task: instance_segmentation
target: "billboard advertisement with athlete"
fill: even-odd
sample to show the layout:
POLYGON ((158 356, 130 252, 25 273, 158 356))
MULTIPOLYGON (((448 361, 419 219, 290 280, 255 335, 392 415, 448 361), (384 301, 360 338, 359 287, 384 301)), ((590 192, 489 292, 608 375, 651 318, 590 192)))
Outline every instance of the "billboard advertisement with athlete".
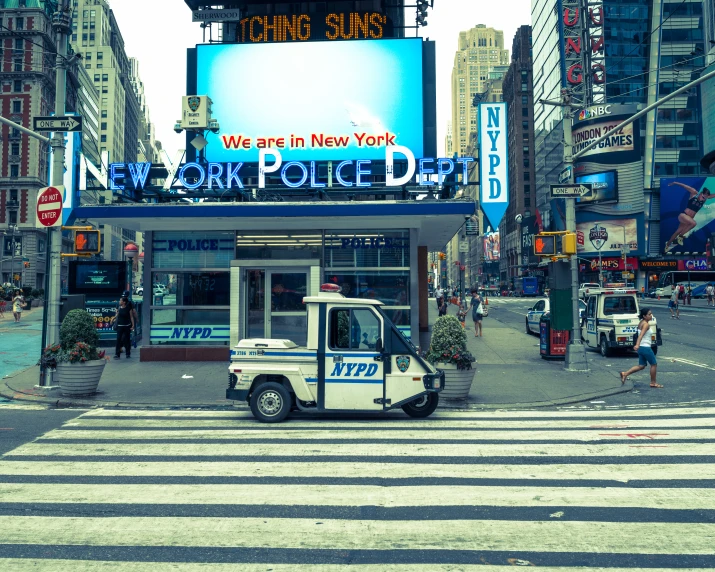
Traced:
POLYGON ((668 254, 703 253, 706 249, 706 242, 715 230, 715 177, 680 177, 675 179, 661 178, 661 236, 663 243, 663 253, 668 254))

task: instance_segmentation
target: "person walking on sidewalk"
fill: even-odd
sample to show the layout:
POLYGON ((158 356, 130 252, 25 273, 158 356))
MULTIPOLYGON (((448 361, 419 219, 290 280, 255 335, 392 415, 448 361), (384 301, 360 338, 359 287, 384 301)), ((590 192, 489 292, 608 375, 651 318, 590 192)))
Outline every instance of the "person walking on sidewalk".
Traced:
POLYGON ((129 299, 125 296, 120 297, 120 305, 112 321, 115 325, 117 333, 117 338, 114 359, 120 359, 121 355, 121 348, 124 346, 127 358, 131 358, 131 334, 134 330, 135 324, 133 313, 129 306, 129 299))
POLYGON ((692 287, 689 285, 687 289, 686 297, 687 301, 687 305, 691 306, 692 292, 692 287))
POLYGON ((668 303, 668 307, 671 314, 671 318, 675 319, 679 319, 679 305, 678 303, 679 291, 677 287, 674 287, 671 297, 668 303))
POLYGON ((713 298, 715 294, 715 288, 712 283, 709 283, 706 287, 707 305, 709 306, 713 305, 713 298))
POLYGON ((21 319, 22 311, 26 304, 24 297, 21 290, 16 290, 12 301, 13 313, 14 318, 16 323, 20 323, 21 319))
POLYGON ((475 337, 482 337, 483 302, 481 297, 476 290, 472 290, 471 293, 472 297, 470 303, 472 310, 472 317, 475 329, 475 337))
POLYGON ((651 331, 649 322, 653 319, 653 315, 649 308, 642 308, 639 315, 640 321, 638 328, 638 336, 633 348, 637 351, 639 359, 639 365, 634 366, 625 372, 620 372, 621 381, 623 385, 629 376, 634 373, 642 370, 648 365, 650 365, 650 387, 655 388, 662 388, 663 386, 657 383, 656 379, 657 369, 657 360, 651 346, 652 342, 651 331))

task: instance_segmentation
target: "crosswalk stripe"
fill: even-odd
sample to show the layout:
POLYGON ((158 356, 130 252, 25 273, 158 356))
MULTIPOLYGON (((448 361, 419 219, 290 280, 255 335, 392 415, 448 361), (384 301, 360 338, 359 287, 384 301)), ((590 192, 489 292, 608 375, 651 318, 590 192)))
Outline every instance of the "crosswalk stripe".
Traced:
MULTIPOLYGON (((111 485, 55 484, 51 487, 41 484, 22 484, 0 483, 0 497, 18 503, 152 504, 315 506, 429 507, 435 504, 435 486, 402 486, 394 487, 347 485, 250 485, 250 494, 241 494, 236 484, 212 485, 115 484, 111 485)), ((524 486, 500 487, 488 486, 439 486, 439 506, 541 507, 592 507, 709 510, 715 510, 715 489, 657 488, 534 487, 524 486)))
POLYGON ((646 430, 613 428, 602 428, 586 430, 518 431, 500 431, 457 433, 453 430, 409 430, 395 431, 388 429, 343 431, 339 433, 320 430, 305 430, 301 431, 273 429, 263 430, 248 430, 238 427, 234 429, 198 429, 126 431, 122 430, 99 430, 83 431, 57 429, 42 436, 42 441, 61 440, 66 441, 91 439, 96 440, 117 440, 128 441, 140 439, 165 440, 228 440, 245 441, 268 440, 273 441, 292 440, 316 440, 320 441, 345 440, 380 442, 411 441, 539 441, 545 443, 553 441, 615 441, 628 439, 658 442, 674 440, 715 440, 715 430, 695 429, 650 429, 646 430))
POLYGON ((607 547, 607 552, 649 555, 671 554, 714 555, 715 549, 712 540, 715 533, 715 524, 663 523, 612 523, 608 522, 554 521, 442 520, 437 524, 429 521, 405 521, 285 519, 242 518, 238 529, 233 518, 113 517, 68 517, 0 516, 0 528, 3 532, 3 543, 48 546, 53 544, 91 546, 149 546, 259 548, 288 548, 306 550, 337 549, 389 550, 393 551, 426 550, 458 551, 463 550, 508 550, 515 551, 600 553, 607 547))
POLYGON ((402 443, 399 448, 389 443, 334 443, 275 444, 269 443, 254 444, 214 443, 210 447, 200 444, 145 443, 137 444, 113 443, 65 443, 37 442, 23 445, 7 454, 8 458, 23 456, 61 456, 65 457, 92 456, 102 457, 111 456, 190 457, 254 456, 259 457, 285 456, 294 458, 330 456, 343 457, 413 457, 417 461, 425 457, 464 459, 475 457, 584 457, 595 456, 606 457, 673 456, 714 456, 715 450, 712 443, 683 443, 675 445, 665 442, 635 441, 628 444, 577 444, 573 445, 538 443, 532 444, 514 444, 507 447, 503 444, 429 444, 402 443))
POLYGON ((247 423, 243 420, 223 419, 175 419, 79 418, 63 425, 63 429, 71 428, 84 429, 134 428, 151 429, 184 428, 182 429, 220 427, 224 428, 235 427, 247 432, 300 431, 320 431, 324 432, 349 429, 368 429, 374 431, 381 431, 393 429, 432 430, 446 429, 455 430, 497 429, 502 430, 575 429, 645 428, 659 429, 695 427, 715 427, 715 411, 712 417, 705 417, 666 419, 634 419, 626 418, 600 421, 592 419, 526 420, 484 420, 454 419, 448 420, 436 418, 424 421, 395 419, 386 420, 380 419, 357 423, 348 421, 337 424, 333 422, 297 420, 291 419, 275 428, 268 427, 264 424, 247 423))
MULTIPOLYGON (((624 416, 631 418, 644 417, 676 417, 672 409, 664 409, 658 410, 649 409, 626 412, 622 411, 590 410, 565 410, 553 411, 533 410, 503 411, 496 412, 486 411, 457 411, 439 410, 427 420, 414 420, 413 423, 428 424, 435 419, 460 418, 489 419, 496 420, 500 419, 537 418, 557 419, 561 418, 578 417, 586 418, 593 417, 597 419, 624 416)), ((95 417, 131 417, 182 418, 201 417, 243 419, 253 419, 252 413, 243 410, 217 411, 199 411, 183 410, 179 411, 167 410, 113 410, 100 408, 83 414, 82 418, 95 417)), ((699 415, 708 416, 715 416, 715 407, 685 407, 677 410, 677 416, 699 415)), ((375 414, 374 420, 393 415, 403 419, 403 412, 397 411, 390 414, 375 414)), ((366 419, 360 422, 366 424, 375 424, 373 419, 366 419)), ((352 422, 348 416, 344 416, 346 423, 352 422)))
POLYGON ((555 485, 564 480, 599 480, 623 483, 656 481, 665 484, 671 480, 715 480, 715 464, 698 464, 696 470, 688 471, 680 464, 600 464, 596 463, 528 465, 503 463, 476 465, 471 464, 346 462, 340 463, 297 462, 146 462, 136 463, 116 462, 26 461, 20 456, 0 463, 0 478, 20 476, 85 476, 104 477, 111 476, 134 477, 256 477, 359 478, 403 479, 418 478, 447 479, 484 479, 553 480, 555 485))

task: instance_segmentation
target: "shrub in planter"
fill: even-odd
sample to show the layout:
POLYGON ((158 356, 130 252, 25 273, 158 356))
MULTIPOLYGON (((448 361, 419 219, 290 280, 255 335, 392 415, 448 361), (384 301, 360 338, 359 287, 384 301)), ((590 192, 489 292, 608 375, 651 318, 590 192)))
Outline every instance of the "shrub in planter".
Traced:
POLYGON ((437 319, 433 328, 430 347, 424 358, 443 371, 445 376, 445 386, 441 394, 444 399, 466 399, 469 394, 474 377, 474 372, 471 364, 476 361, 473 355, 466 348, 467 339, 465 331, 458 319, 451 315, 446 315, 437 319))
POLYGON ((40 363, 46 367, 56 369, 55 377, 58 382, 63 395, 74 396, 89 395, 95 393, 106 361, 105 352, 96 350, 99 339, 93 318, 84 310, 76 309, 70 311, 62 322, 60 329, 60 343, 44 348, 40 363))
POLYGON ((472 368, 472 363, 477 359, 466 349, 467 339, 465 331, 458 319, 450 314, 438 318, 433 328, 430 347, 425 357, 432 364, 442 363, 455 364, 459 370, 468 370, 472 368))
POLYGON ((31 292, 31 293, 32 298, 36 298, 35 299, 40 297, 40 291, 37 289, 33 289, 31 292))

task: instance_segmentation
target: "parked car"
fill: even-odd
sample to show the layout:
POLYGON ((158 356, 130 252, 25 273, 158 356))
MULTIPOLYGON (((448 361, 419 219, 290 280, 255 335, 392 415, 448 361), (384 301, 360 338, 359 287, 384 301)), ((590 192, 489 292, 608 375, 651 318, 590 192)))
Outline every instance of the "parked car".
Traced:
MULTIPOLYGON (((527 313, 526 320, 526 334, 539 334, 539 324, 543 314, 550 312, 550 300, 547 298, 543 298, 538 300, 527 313)), ((585 315, 586 305, 583 300, 579 300, 579 320, 581 321, 585 315)))

